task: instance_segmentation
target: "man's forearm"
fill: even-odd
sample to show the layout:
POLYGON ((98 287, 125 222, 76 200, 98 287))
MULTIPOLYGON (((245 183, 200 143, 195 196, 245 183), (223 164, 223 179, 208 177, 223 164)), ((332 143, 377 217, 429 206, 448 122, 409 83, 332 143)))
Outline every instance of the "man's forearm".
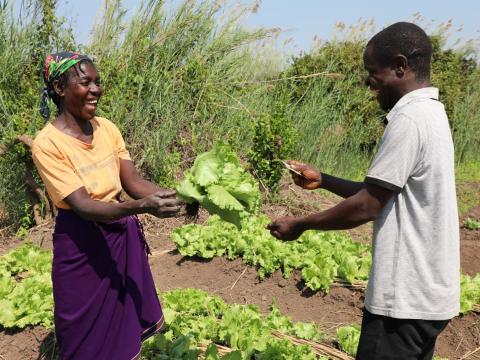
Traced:
POLYGON ((374 212, 362 201, 361 196, 353 196, 343 201, 337 205, 323 212, 312 214, 298 218, 298 226, 304 231, 312 229, 319 230, 341 230, 353 228, 375 219, 376 216, 374 212))
POLYGON ((267 226, 273 236, 282 240, 297 240, 305 230, 340 230, 353 228, 378 218, 381 214, 383 209, 393 198, 394 192, 376 185, 366 183, 364 187, 354 195, 344 200, 337 205, 323 212, 300 217, 289 216, 281 218, 275 220, 267 226))
POLYGON ((364 186, 364 182, 357 182, 344 179, 322 173, 322 181, 321 188, 325 189, 335 194, 344 198, 348 198, 354 195, 360 191, 364 186))

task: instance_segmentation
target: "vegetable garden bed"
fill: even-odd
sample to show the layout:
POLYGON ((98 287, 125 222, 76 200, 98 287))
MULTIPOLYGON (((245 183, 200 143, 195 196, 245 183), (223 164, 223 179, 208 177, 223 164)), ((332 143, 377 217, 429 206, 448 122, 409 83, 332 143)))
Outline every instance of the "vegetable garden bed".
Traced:
MULTIPOLYGON (((267 315, 270 310, 272 302, 276 303, 281 313, 287 315, 294 321, 315 322, 324 336, 321 343, 334 349, 339 348, 336 338, 336 331, 339 327, 360 323, 361 319, 363 299, 363 291, 361 287, 346 287, 339 283, 333 283, 328 294, 311 291, 302 279, 301 271, 294 271, 289 279, 285 279, 280 271, 276 271, 269 277, 261 281, 257 269, 247 265, 239 258, 231 261, 223 257, 216 257, 210 260, 184 257, 176 251, 170 236, 172 230, 182 224, 180 219, 171 219, 166 222, 148 217, 144 219, 145 226, 153 253, 150 259, 152 270, 157 286, 162 293, 172 289, 192 287, 204 290, 210 295, 217 295, 229 304, 256 304, 262 313, 267 315)), ((54 348, 53 336, 39 326, 21 331, 7 330, 0 332, 0 354, 5 359, 35 359, 41 358, 50 359, 54 348)), ((437 354, 452 359, 458 359, 480 347, 480 316, 472 312, 465 316, 454 319, 437 341, 437 354)), ((461 229, 462 237, 462 266, 464 271, 472 275, 477 272, 479 264, 475 262, 465 262, 464 247, 467 246, 470 257, 480 254, 480 239, 465 229, 461 229)), ((34 232, 31 236, 48 240, 51 229, 47 227, 34 232)), ((273 206, 270 211, 279 215, 292 210, 282 206, 273 206)), ((480 359, 479 351, 468 356, 467 359, 480 359)), ((469 214, 475 216, 479 209, 474 209, 469 214)), ((356 234, 355 238, 363 238, 363 234, 356 234)), ((219 351, 231 351, 228 347, 219 351)), ((208 343, 202 348, 207 351, 208 343)))

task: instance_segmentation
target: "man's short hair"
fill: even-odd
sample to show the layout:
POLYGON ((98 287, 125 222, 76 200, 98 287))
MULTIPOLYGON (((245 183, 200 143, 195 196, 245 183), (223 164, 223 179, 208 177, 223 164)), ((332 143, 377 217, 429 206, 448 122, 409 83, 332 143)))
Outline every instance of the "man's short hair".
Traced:
POLYGON ((402 54, 408 59, 409 65, 415 73, 418 81, 428 80, 430 77, 430 71, 432 51, 432 45, 429 37, 420 27, 412 23, 404 22, 399 22, 385 28, 370 39, 367 46, 372 45, 373 54, 376 60, 383 65, 390 65, 395 56, 402 54))

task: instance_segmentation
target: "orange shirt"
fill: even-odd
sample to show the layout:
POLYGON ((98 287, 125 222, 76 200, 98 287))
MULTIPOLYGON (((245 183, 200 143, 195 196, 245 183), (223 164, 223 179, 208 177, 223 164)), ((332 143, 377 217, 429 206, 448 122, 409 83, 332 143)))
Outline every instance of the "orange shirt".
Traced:
POLYGON ((120 159, 130 160, 130 155, 126 149, 124 141, 117 127, 107 119, 95 116, 91 121, 93 128, 93 139, 90 145, 60 131, 50 123, 45 126, 35 138, 32 148, 32 154, 34 162, 46 186, 49 196, 57 207, 65 209, 70 208, 62 199, 84 186, 92 199, 106 202, 115 201, 122 188, 120 178, 120 159))

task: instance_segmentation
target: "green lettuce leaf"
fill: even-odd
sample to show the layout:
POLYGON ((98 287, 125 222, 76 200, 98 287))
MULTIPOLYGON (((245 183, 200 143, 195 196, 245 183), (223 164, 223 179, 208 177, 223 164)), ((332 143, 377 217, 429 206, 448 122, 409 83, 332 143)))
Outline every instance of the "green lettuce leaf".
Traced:
POLYGON ((185 172, 185 179, 176 186, 178 196, 190 204, 196 201, 211 214, 219 215, 223 219, 240 227, 242 218, 247 214, 256 213, 260 207, 260 192, 259 187, 253 176, 244 170, 237 155, 226 145, 218 143, 208 152, 198 155, 191 169, 185 172))
POLYGON ((210 201, 221 209, 233 210, 240 211, 244 211, 244 206, 223 187, 218 185, 210 185, 206 190, 210 201))
POLYGON ((360 337, 360 327, 357 325, 348 326, 340 327, 336 330, 337 338, 339 344, 341 349, 350 355, 355 357, 357 350, 360 337))
POLYGON ((191 170, 191 174, 193 175, 193 178, 198 185, 204 187, 217 182, 219 178, 221 169, 221 160, 218 156, 215 150, 208 152, 198 155, 191 170))
POLYGON ((202 202, 204 198, 204 195, 202 195, 201 190, 197 185, 193 183, 190 179, 186 178, 178 184, 176 190, 179 198, 190 204, 194 202, 202 202))

